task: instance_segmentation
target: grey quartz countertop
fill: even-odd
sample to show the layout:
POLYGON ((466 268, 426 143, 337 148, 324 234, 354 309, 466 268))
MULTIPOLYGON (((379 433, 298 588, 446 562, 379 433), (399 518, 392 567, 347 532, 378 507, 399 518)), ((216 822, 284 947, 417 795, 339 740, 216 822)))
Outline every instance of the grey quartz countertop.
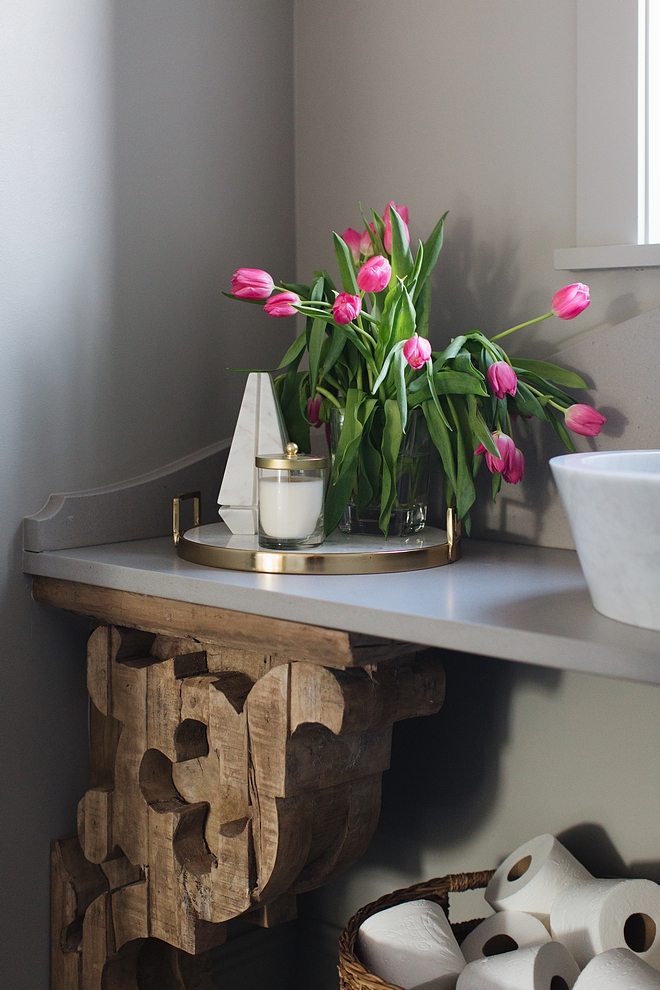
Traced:
POLYGON ((309 576, 260 574, 214 569, 180 560, 169 537, 72 549, 24 553, 24 569, 27 573, 219 607, 532 664, 660 684, 660 634, 611 620, 594 611, 576 554, 572 551, 492 542, 463 541, 463 559, 451 565, 400 574, 309 576))

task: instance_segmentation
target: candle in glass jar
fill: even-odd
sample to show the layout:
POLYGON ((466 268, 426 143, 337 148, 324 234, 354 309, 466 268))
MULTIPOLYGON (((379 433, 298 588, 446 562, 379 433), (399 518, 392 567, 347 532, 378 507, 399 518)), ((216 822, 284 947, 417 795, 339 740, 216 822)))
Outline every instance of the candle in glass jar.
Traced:
POLYGON ((261 529, 270 537, 286 540, 306 538, 314 532, 322 509, 323 501, 323 482, 321 478, 292 477, 286 472, 277 472, 283 477, 262 477, 259 482, 259 508, 261 529))
POLYGON ((293 550, 319 546, 323 541, 323 513, 325 472, 328 458, 298 453, 297 444, 289 442, 285 453, 270 455, 256 455, 256 465, 259 470, 259 546, 266 549, 293 550))

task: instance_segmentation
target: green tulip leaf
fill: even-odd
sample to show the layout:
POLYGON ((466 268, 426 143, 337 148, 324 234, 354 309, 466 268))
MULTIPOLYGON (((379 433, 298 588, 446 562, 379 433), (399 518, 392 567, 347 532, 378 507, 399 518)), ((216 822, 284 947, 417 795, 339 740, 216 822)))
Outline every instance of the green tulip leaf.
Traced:
POLYGON ((288 349, 279 365, 277 371, 287 366, 303 353, 307 343, 306 333, 304 330, 288 349))
POLYGON ((530 416, 535 416, 541 420, 545 421, 549 418, 539 400, 525 384, 519 380, 516 393, 514 398, 515 404, 518 410, 522 415, 530 416))
POLYGON ((495 503, 502 484, 502 476, 500 472, 495 472, 492 474, 491 485, 492 497, 493 503, 495 503))
POLYGON ((406 281, 406 286, 414 302, 417 282, 420 274, 423 261, 424 251, 422 242, 420 241, 412 272, 406 281))
POLYGON ((390 207, 390 217, 392 233, 392 278, 390 285, 394 284, 396 278, 406 278, 413 269, 413 261, 405 225, 394 207, 390 207))
MULTIPOLYGON (((481 381, 472 375, 454 371, 444 370, 433 375, 433 380, 437 395, 473 394, 487 397, 488 393, 485 390, 481 381)), ((415 406, 431 399, 431 395, 427 380, 423 376, 414 380, 408 388, 410 407, 415 406)))
MULTIPOLYGON (((431 286, 428 280, 423 285, 421 291, 417 292, 417 299, 415 303, 416 321, 417 332, 421 336, 428 337, 428 329, 431 310, 431 286)), ((419 290, 419 280, 416 287, 419 290)))
POLYGON ((439 371, 445 363, 454 358, 461 351, 466 340, 465 335, 461 335, 452 339, 450 343, 437 357, 435 361, 435 369, 439 371))
POLYGON ((587 385, 581 377, 575 373, 544 361, 515 358, 512 361, 513 369, 522 373, 530 372, 557 385, 571 388, 586 389, 587 385))
MULTIPOLYGON (((376 232, 382 249, 379 253, 385 253, 384 244, 385 224, 381 216, 372 209, 371 211, 376 232)), ((368 225, 366 229, 370 229, 368 225)))
POLYGON ((410 296, 405 286, 402 286, 401 303, 400 308, 395 312, 393 331, 395 342, 405 341, 414 335, 416 327, 416 313, 410 296))
POLYGON ((558 400, 562 404, 567 406, 574 403, 575 399, 553 384, 546 379, 541 377, 530 371, 514 367, 514 371, 518 374, 519 379, 532 386, 536 389, 558 400))
POLYGON ((405 372, 407 364, 401 348, 397 353, 394 359, 394 368, 396 376, 396 395, 399 411, 401 423, 401 430, 405 433, 407 422, 408 411, 405 372))
POLYGON ((436 265, 443 242, 444 224, 447 215, 447 211, 438 222, 424 245, 424 257, 419 276, 417 280, 415 296, 414 300, 415 302, 428 283, 430 277, 436 265))
POLYGON ((365 229, 368 233, 371 242, 373 254, 376 255, 384 255, 385 253, 382 241, 382 231, 378 233, 378 228, 376 225, 376 233, 372 230, 360 203, 360 211, 365 227, 365 229))
POLYGON ((432 401, 427 399, 422 406, 432 440, 439 454, 444 473, 453 493, 457 484, 455 456, 446 417, 441 417, 432 401))
POLYGON ((399 407, 396 401, 389 399, 384 402, 385 421, 382 438, 381 450, 383 470, 382 474, 381 507, 379 521, 379 527, 384 536, 387 536, 391 512, 396 496, 396 484, 397 460, 403 436, 402 424, 399 407))
POLYGON ((557 435, 566 448, 571 453, 575 453, 576 449, 572 439, 564 423, 560 421, 557 417, 551 414, 548 414, 548 420, 557 435))
POLYGON ((360 295, 356 279, 355 267, 352 254, 348 246, 341 236, 333 232, 334 245, 343 289, 348 293, 354 295, 360 295))
POLYGON ((479 410, 477 401, 475 395, 468 395, 467 404, 468 419, 473 439, 473 450, 476 450, 481 443, 493 456, 499 457, 500 453, 491 434, 479 410))
POLYGON ((343 351, 348 339, 346 335, 338 327, 334 325, 330 339, 330 344, 323 362, 323 371, 322 373, 324 377, 330 373, 339 359, 343 351))
POLYGON ((356 504, 356 510, 359 516, 363 513, 365 509, 375 501, 380 491, 381 482, 382 459, 379 450, 382 429, 378 438, 373 435, 378 433, 375 426, 377 407, 374 407, 370 416, 364 427, 360 446, 359 471, 356 504))
POLYGON ((312 324, 309 343, 309 363, 310 385, 310 397, 314 399, 316 392, 316 388, 321 352, 327 323, 319 319, 315 319, 312 324))
POLYGON ((310 286, 302 284, 280 282, 281 286, 287 290, 295 293, 303 299, 310 299, 311 290, 310 286))
POLYGON ((290 371, 284 378, 282 390, 279 398, 282 412, 289 440, 296 443, 301 452, 307 453, 311 451, 309 422, 306 417, 307 380, 308 376, 307 372, 290 371), (306 409, 303 413, 303 403, 306 409))
POLYGON ((447 420, 440 404, 433 376, 432 361, 427 361, 425 365, 426 373, 426 380, 432 400, 440 417, 444 420, 445 424, 449 427, 449 424, 447 420))

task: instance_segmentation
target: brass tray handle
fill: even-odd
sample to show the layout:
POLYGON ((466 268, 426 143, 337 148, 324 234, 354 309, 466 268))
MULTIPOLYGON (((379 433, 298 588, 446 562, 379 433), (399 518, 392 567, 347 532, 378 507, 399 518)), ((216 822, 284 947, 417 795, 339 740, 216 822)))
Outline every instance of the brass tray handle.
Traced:
POLYGON ((456 519, 456 509, 449 507, 446 514, 446 522, 447 540, 449 547, 449 561, 454 562, 460 558, 462 528, 462 524, 456 519))
POLYGON ((173 540, 175 546, 178 546, 182 534, 180 527, 180 507, 182 502, 186 500, 193 499, 193 526, 200 526, 201 493, 198 491, 181 494, 173 499, 172 514, 173 540))

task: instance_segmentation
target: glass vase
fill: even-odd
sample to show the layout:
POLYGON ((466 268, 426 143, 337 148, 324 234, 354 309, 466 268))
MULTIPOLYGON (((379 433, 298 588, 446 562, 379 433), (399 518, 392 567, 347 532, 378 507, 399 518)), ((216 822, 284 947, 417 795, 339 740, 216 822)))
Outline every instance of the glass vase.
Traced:
MULTIPOLYGON (((400 536, 421 531, 425 526, 427 514, 430 464, 432 446, 425 417, 420 408, 410 410, 406 430, 402 440, 396 467, 396 495, 389 522, 388 536, 400 536)), ((358 513, 358 492, 362 465, 359 460, 356 485, 338 527, 343 533, 381 535, 379 525, 381 492, 380 488, 368 505, 358 513)), ((331 413, 331 452, 334 459, 344 419, 344 410, 334 408, 331 413)))

